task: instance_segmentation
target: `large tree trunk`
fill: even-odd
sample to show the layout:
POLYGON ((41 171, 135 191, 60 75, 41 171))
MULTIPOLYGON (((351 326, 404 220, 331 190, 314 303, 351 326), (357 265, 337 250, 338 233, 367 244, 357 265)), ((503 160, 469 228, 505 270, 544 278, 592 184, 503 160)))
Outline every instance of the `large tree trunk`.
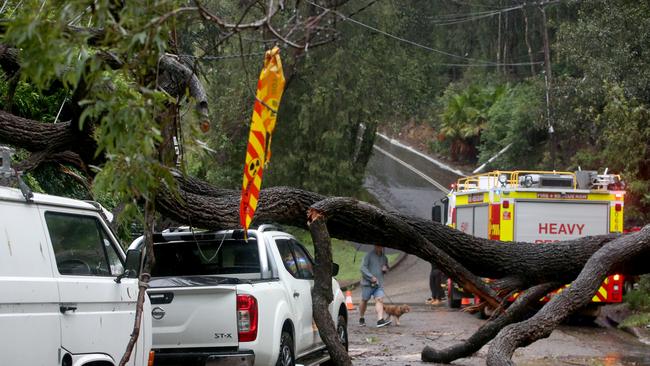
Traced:
MULTIPOLYGON (((366 203, 349 200, 350 204, 338 206, 335 211, 329 212, 328 229, 331 236, 336 238, 370 244, 376 243, 430 260, 435 246, 463 265, 477 276, 493 278, 515 277, 521 280, 523 286, 549 282, 570 283, 579 273, 591 255, 607 243, 620 236, 616 234, 588 237, 562 242, 542 244, 492 241, 471 236, 437 223, 419 218, 384 211, 366 203), (386 225, 390 217, 399 218, 431 243, 427 246, 418 246, 404 239, 404 233, 386 225)), ((240 192, 216 188, 198 179, 177 175, 179 194, 174 194, 168 191, 162 193, 158 202, 160 212, 178 222, 192 222, 194 226, 212 229, 239 228, 239 219, 238 215, 240 192)), ((273 222, 307 229, 306 212, 311 205, 327 198, 316 193, 289 187, 273 187, 261 190, 260 200, 255 219, 256 223, 273 222)), ((611 270, 623 273, 635 274, 648 272, 644 261, 650 260, 650 252, 638 258, 629 258, 611 270)))

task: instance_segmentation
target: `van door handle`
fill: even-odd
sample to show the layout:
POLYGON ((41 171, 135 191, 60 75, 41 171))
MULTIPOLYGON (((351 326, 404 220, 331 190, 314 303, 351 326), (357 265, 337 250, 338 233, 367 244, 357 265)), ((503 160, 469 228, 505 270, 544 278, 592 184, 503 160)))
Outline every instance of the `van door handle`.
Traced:
POLYGON ((64 314, 69 311, 73 311, 73 312, 77 310, 77 306, 75 305, 61 305, 60 307, 60 311, 63 315, 64 314))
POLYGON ((293 296, 295 298, 297 298, 301 295, 296 291, 294 291, 293 296))

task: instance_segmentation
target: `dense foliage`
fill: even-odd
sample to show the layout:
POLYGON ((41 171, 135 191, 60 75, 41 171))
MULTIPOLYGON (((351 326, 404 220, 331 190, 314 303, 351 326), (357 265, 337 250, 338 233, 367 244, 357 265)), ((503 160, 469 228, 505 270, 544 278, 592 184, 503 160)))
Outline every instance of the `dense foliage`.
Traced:
MULTIPOLYGON (((124 6, 116 18, 113 2, 106 0, 89 10, 84 3, 7 2, 5 15, 11 14, 3 41, 21 49, 21 80, 5 79, 0 87, 6 109, 25 117, 52 123, 61 109, 60 121, 73 118, 69 107, 73 92, 86 84, 90 91, 81 103, 85 110, 78 123, 88 118, 111 122, 99 124, 95 134, 100 152, 108 158, 94 187, 96 196, 108 191, 145 196, 151 188, 146 177, 166 174, 160 168, 154 147, 162 141, 163 123, 154 114, 176 102, 184 122, 194 118, 185 100, 158 92, 150 71, 159 67, 160 55, 173 52, 198 71, 208 88, 212 127, 207 135, 199 134, 195 124, 182 124, 183 168, 222 187, 239 188, 253 97, 264 50, 276 43, 281 46, 288 81, 273 142, 273 156, 263 186, 289 185, 331 194, 356 194, 361 184, 376 129, 397 131, 418 123, 432 126, 438 139, 427 142, 437 154, 478 166, 507 146, 511 147, 487 169, 586 169, 620 171, 628 185, 627 218, 638 224, 650 217, 650 122, 650 59, 645 49, 650 42, 650 6, 647 1, 561 2, 532 3, 514 0, 428 1, 349 2, 329 13, 327 24, 304 30, 291 24, 319 20, 331 2, 299 3, 292 13, 280 10, 272 21, 281 33, 332 32, 332 43, 303 49, 291 47, 260 27, 236 33, 210 22, 198 22, 192 3, 160 0, 141 7, 124 6), (130 61, 110 71, 100 62, 102 49, 109 46, 130 61), (65 32, 68 25, 106 29, 102 39, 88 42, 92 34, 65 32), (548 37, 550 75, 545 75, 545 33, 548 37)), ((204 5, 227 22, 247 23, 263 16, 266 8, 253 1, 220 1, 204 5)), ((72 178, 46 179, 62 169, 46 164, 32 173, 42 189, 56 193, 69 192, 79 197, 88 195, 72 178)))

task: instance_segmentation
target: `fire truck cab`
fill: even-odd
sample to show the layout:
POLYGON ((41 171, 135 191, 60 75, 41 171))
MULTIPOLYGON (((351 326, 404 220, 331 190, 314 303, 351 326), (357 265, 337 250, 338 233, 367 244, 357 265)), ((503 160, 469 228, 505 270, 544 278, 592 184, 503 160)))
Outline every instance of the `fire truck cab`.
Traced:
MULTIPOLYGON (((433 219, 474 236, 493 240, 544 243, 575 239, 584 236, 623 232, 624 185, 617 174, 598 174, 594 171, 561 172, 555 171, 494 171, 459 179, 442 203, 433 207, 433 219)), ((607 278, 592 299, 592 303, 610 303, 622 301, 624 279, 622 275, 614 275, 607 278)), ((447 292, 449 307, 458 307, 473 295, 465 294, 449 281, 447 292)))

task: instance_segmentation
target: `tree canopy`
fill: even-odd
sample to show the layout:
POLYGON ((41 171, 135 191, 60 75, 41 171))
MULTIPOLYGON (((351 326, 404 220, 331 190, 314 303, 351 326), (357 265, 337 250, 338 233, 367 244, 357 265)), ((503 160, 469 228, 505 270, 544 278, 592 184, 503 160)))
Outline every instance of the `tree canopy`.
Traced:
MULTIPOLYGON (((508 144, 514 146, 495 163, 504 168, 523 164, 609 167, 626 173, 638 221, 648 215, 648 138, 648 133, 647 56, 642 50, 648 36, 647 3, 618 0, 606 3, 553 3, 416 1, 368 2, 364 5, 343 0, 190 2, 163 0, 135 4, 121 1, 53 2, 28 0, 4 2, 0 45, 1 89, 4 105, 0 113, 0 142, 17 148, 17 168, 35 189, 78 196, 92 196, 109 204, 126 222, 141 216, 149 245, 157 216, 207 229, 237 228, 240 187, 245 138, 258 68, 264 50, 275 44, 282 46, 288 81, 274 143, 274 154, 255 220, 312 228, 319 276, 315 289, 315 307, 327 305, 326 277, 330 277, 329 236, 397 248, 438 264, 445 272, 497 309, 498 316, 468 344, 452 350, 423 349, 423 360, 447 362, 471 354, 473 348, 495 338, 487 363, 507 365, 514 349, 549 335, 558 322, 590 299, 595 287, 610 273, 645 273, 650 255, 650 228, 629 236, 610 235, 542 245, 515 243, 508 245, 472 237, 430 221, 388 212, 351 198, 327 197, 358 192, 377 128, 391 129, 414 120, 430 123, 448 137, 436 145, 438 152, 465 145, 463 158, 483 161, 508 144), (526 306, 555 285, 573 281, 573 285, 526 321, 526 306), (522 290, 521 301, 504 310, 507 293, 522 290), (611 6, 625 10, 610 19, 611 6), (478 276, 498 279, 487 286, 478 276)), ((316 318, 329 349, 341 351, 331 326, 316 318)), ((335 352, 337 364, 351 362, 345 352, 335 352)))

